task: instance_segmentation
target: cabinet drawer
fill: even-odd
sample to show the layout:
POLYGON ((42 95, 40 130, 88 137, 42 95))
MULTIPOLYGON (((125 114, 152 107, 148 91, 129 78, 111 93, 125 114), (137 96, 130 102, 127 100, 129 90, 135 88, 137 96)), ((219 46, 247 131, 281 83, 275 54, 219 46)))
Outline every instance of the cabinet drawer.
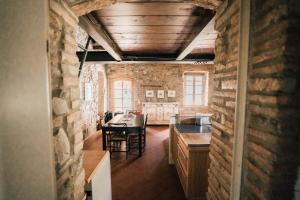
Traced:
POLYGON ((187 146, 183 141, 181 137, 178 135, 177 140, 178 144, 177 144, 181 149, 188 159, 189 156, 189 154, 188 151, 189 153, 187 146))
POLYGON ((187 191, 187 176, 183 170, 182 166, 181 165, 179 160, 177 158, 176 162, 176 166, 180 181, 182 185, 186 197, 188 196, 187 191))
POLYGON ((187 173, 188 175, 188 158, 187 156, 182 149, 183 148, 179 145, 178 144, 177 152, 177 156, 178 160, 180 163, 182 168, 186 175, 187 173))

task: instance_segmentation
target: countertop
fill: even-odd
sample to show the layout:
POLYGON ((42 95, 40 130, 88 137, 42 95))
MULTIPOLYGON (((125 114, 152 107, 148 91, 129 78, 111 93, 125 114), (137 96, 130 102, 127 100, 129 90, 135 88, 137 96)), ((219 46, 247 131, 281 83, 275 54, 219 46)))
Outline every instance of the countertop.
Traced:
POLYGON ((209 126, 205 126, 187 125, 176 125, 175 128, 175 132, 177 132, 187 146, 192 147, 206 147, 210 145, 211 135, 211 127, 209 126))
POLYGON ((98 167, 100 166, 103 159, 105 155, 109 155, 107 151, 97 150, 84 150, 83 153, 83 167, 85 171, 85 179, 86 183, 89 183, 93 177, 93 176, 97 170, 98 167))

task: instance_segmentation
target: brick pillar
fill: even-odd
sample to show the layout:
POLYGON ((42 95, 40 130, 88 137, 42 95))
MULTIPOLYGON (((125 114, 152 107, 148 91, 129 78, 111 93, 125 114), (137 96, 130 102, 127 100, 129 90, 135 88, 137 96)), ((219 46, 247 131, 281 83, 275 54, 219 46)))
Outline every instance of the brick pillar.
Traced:
POLYGON ((244 163, 244 186, 243 197, 250 199, 292 199, 294 194, 294 186, 297 175, 297 165, 299 162, 299 127, 300 110, 299 85, 299 32, 299 24, 300 2, 296 0, 286 1, 274 0, 266 1, 256 0, 252 2, 252 12, 251 16, 252 20, 251 33, 251 50, 249 70, 248 95, 248 121, 247 138, 245 148, 246 151, 244 163))
POLYGON ((214 86, 213 101, 211 107, 213 111, 213 120, 212 124, 213 128, 212 133, 212 137, 209 156, 211 160, 209 170, 209 176, 208 181, 209 183, 207 197, 209 199, 229 199, 231 180, 231 171, 233 152, 234 117, 236 96, 236 84, 238 60, 239 34, 239 8, 240 2, 238 0, 234 1, 226 1, 217 9, 216 16, 216 21, 215 28, 218 32, 218 36, 216 40, 216 45, 215 52, 216 56, 215 60, 214 79, 214 86))

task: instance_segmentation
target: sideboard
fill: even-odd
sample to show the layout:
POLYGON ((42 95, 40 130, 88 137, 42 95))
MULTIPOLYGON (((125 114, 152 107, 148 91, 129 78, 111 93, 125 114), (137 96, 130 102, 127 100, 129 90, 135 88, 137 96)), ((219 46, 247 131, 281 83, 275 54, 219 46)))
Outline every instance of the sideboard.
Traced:
POLYGON ((142 105, 142 109, 143 113, 148 114, 148 124, 153 125, 169 124, 170 120, 170 117, 175 115, 178 114, 179 110, 179 103, 177 102, 143 102, 142 105))

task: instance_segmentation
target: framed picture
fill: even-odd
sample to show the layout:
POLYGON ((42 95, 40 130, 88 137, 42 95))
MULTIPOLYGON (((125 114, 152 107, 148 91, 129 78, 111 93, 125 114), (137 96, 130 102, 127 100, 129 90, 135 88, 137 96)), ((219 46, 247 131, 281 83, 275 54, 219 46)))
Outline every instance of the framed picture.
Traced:
POLYGON ((157 90, 157 98, 164 98, 164 90, 157 90))
POLYGON ((175 90, 168 90, 168 97, 176 97, 176 93, 175 90))
POLYGON ((146 90, 146 97, 154 97, 154 91, 152 90, 146 90))

